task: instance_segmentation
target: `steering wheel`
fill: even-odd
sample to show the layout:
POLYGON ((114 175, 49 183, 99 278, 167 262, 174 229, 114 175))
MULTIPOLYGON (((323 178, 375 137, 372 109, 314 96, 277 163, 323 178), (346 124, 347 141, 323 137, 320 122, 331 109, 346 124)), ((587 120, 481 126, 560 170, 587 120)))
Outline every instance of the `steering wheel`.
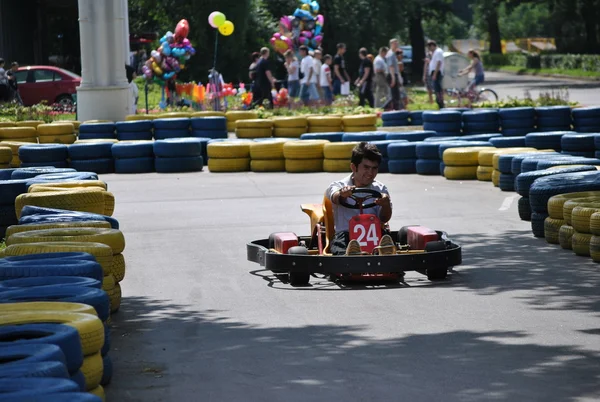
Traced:
POLYGON ((377 204, 374 202, 365 205, 364 202, 368 200, 375 199, 380 199, 384 197, 379 191, 371 189, 365 188, 356 188, 352 190, 352 194, 349 198, 353 199, 357 204, 348 204, 344 199, 340 199, 340 205, 350 209, 357 209, 355 210, 363 209, 374 208, 377 204), (367 195, 363 197, 357 196, 361 194, 367 195))

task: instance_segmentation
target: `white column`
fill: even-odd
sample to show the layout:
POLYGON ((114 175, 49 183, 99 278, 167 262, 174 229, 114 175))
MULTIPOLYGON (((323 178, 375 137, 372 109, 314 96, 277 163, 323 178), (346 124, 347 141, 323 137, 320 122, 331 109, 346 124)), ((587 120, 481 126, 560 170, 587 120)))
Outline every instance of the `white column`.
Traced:
POLYGON ((81 87, 86 87, 93 86, 95 81, 94 54, 93 52, 85 52, 83 49, 94 45, 93 6, 93 1, 79 1, 79 18, 80 32, 81 54, 82 78, 81 87))
MULTIPOLYGON (((130 39, 129 20, 128 7, 128 3, 126 0, 124 3, 124 38, 123 36, 124 42, 124 52, 125 56, 126 64, 130 64, 130 60, 129 56, 130 50, 130 39)), ((137 65, 132 67, 137 68, 137 65)))

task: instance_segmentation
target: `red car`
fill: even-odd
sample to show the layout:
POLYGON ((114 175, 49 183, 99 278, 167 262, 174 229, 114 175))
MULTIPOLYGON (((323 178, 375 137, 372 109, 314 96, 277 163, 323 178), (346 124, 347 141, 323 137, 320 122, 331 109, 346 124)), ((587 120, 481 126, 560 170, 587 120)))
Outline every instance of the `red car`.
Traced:
POLYGON ((76 88, 80 85, 82 78, 71 72, 61 68, 50 66, 26 66, 24 67, 19 67, 16 74, 19 91, 22 99, 25 106, 31 106, 45 101, 50 105, 55 103, 64 106, 73 106, 74 102, 73 97, 76 93, 76 88))

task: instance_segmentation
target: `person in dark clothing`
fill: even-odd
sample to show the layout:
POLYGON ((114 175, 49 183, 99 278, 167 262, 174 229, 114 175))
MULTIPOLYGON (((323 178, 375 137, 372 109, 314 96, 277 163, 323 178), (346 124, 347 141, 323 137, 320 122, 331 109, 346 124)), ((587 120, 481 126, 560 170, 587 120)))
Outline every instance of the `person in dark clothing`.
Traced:
POLYGON ((361 60, 359 71, 359 77, 355 83, 355 84, 359 89, 359 106, 365 106, 367 100, 371 108, 374 108, 374 97, 372 89, 373 75, 373 64, 368 57, 368 52, 366 48, 361 48, 359 51, 359 56, 361 60))
POLYGON ((4 70, 4 66, 5 62, 4 59, 0 58, 0 102, 6 102, 10 101, 10 88, 7 75, 6 76, 6 71, 4 70))
POLYGON ((347 72, 346 67, 344 56, 346 49, 346 45, 343 43, 339 43, 337 46, 337 53, 333 60, 333 89, 334 95, 341 95, 341 85, 351 80, 347 72))
POLYGON ((253 94, 253 102, 251 106, 251 109, 262 105, 266 98, 269 102, 268 108, 273 109, 273 97, 271 91, 275 89, 275 80, 271 72, 271 68, 269 62, 270 50, 266 47, 261 49, 260 53, 261 57, 256 68, 256 98, 253 94))
POLYGON ((10 96, 11 101, 17 101, 15 102, 23 106, 23 102, 18 89, 18 83, 16 74, 20 65, 16 62, 12 62, 11 67, 6 73, 11 93, 10 96))

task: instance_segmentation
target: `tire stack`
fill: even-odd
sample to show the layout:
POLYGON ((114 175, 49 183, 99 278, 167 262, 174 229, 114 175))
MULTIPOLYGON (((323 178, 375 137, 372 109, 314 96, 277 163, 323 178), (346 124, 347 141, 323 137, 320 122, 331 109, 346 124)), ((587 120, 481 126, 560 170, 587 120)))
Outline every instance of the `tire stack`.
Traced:
POLYGON ((156 119, 153 121, 154 125, 154 138, 157 140, 184 138, 190 137, 190 119, 186 117, 179 117, 177 118, 166 118, 156 119))
POLYGON ((323 164, 323 170, 326 172, 333 172, 331 173, 339 172, 343 173, 347 172, 351 172, 351 159, 353 150, 360 142, 343 142, 339 143, 325 143, 323 150, 324 157, 323 164))
POLYGON ((526 147, 526 141, 525 136, 520 136, 518 137, 500 137, 492 138, 489 140, 492 145, 497 148, 526 147))
POLYGON ((213 116, 208 116, 204 117, 192 117, 190 122, 192 131, 191 133, 192 137, 198 138, 221 139, 225 139, 228 137, 227 128, 227 121, 225 117, 213 116))
POLYGON ((250 170, 254 172, 285 172, 285 160, 283 148, 286 141, 285 139, 274 138, 266 141, 255 142, 251 143, 249 148, 251 161, 250 164, 250 170))
MULTIPOLYGON (((479 165, 477 173, 477 177, 479 181, 492 181, 492 176, 495 170, 494 167, 494 161, 495 155, 499 155, 509 153, 513 153, 532 151, 536 150, 532 148, 505 148, 503 149, 489 150, 485 150, 480 152, 478 157, 478 161, 479 165)), ((495 175, 499 178, 499 172, 495 175)))
POLYGON ((572 114, 574 130, 579 133, 600 133, 600 107, 589 107, 585 108, 576 108, 572 110, 572 114))
POLYGON ((0 169, 8 169, 11 167, 10 165, 13 158, 13 154, 11 148, 0 143, 0 169))
POLYGON ((407 111, 393 111, 387 112, 382 113, 381 118, 383 122, 383 127, 393 127, 406 126, 411 125, 410 119, 411 113, 407 111))
POLYGON ((98 141, 96 142, 92 142, 76 143, 68 146, 68 151, 70 162, 70 166, 78 171, 84 171, 93 172, 99 174, 114 173, 114 162, 112 152, 113 141, 98 141))
POLYGON ((300 140, 325 140, 331 142, 342 142, 344 134, 343 132, 330 132, 326 133, 308 133, 301 135, 300 140))
POLYGON ((389 173, 389 156, 388 149, 390 145, 398 143, 409 143, 405 140, 379 140, 377 141, 368 141, 377 147, 380 152, 382 156, 382 160, 379 166, 379 173, 389 173))
POLYGON ((138 120, 136 121, 131 121, 117 122, 115 126, 116 126, 116 133, 118 141, 148 141, 153 139, 153 120, 138 120))
POLYGON ((369 114, 367 115, 354 115, 344 116, 342 119, 343 131, 349 133, 355 133, 376 131, 377 119, 378 119, 376 114, 369 114))
POLYGON ((114 197, 112 194, 97 188, 82 188, 78 189, 67 189, 52 191, 36 192, 21 194, 15 199, 15 207, 17 218, 20 218, 24 207, 28 206, 32 206, 61 209, 71 211, 77 211, 110 216, 114 210, 114 197))
MULTIPOLYGON (((458 140, 456 141, 445 141, 438 143, 438 154, 440 162, 440 171, 442 176, 444 176, 445 168, 446 166, 443 159, 444 152, 449 149, 455 148, 478 147, 482 147, 486 149, 490 148, 490 143, 486 141, 466 141, 458 140)), ((463 171, 463 176, 465 175, 465 171, 470 169, 461 169, 460 170, 461 165, 454 165, 454 167, 460 168, 458 169, 450 169, 451 175, 454 173, 457 176, 461 176, 459 170, 463 171)), ((453 160, 457 159, 451 157, 453 160)), ((458 161, 453 163, 459 163, 458 161)), ((476 174, 476 168, 475 171, 476 174)))
POLYGON ((257 119, 250 120, 240 120, 236 121, 236 128, 235 132, 237 138, 244 139, 264 138, 268 138, 272 137, 273 131, 273 121, 269 120, 257 119))
POLYGON ((38 143, 38 132, 35 128, 29 127, 5 127, 0 129, 0 141, 5 141, 27 143, 38 143))
POLYGON ((19 127, 31 127, 36 129, 37 131, 37 127, 42 124, 44 124, 44 121, 40 120, 26 120, 24 121, 20 121, 16 122, 16 126, 19 127))
POLYGON ((154 142, 155 169, 157 173, 168 173, 197 172, 202 171, 204 165, 204 161, 202 155, 202 147, 203 141, 196 138, 171 138, 173 139, 158 140, 154 142))
POLYGON ((590 220, 590 231, 592 234, 590 241, 590 255, 594 262, 600 262, 600 213, 596 212, 591 215, 590 220))
POLYGON ((323 172, 324 146, 329 143, 329 141, 323 140, 301 140, 299 141, 289 141, 284 144, 284 156, 286 160, 286 171, 289 173, 298 173, 323 172))
POLYGON ((536 113, 534 108, 530 107, 519 107, 513 108, 499 109, 499 114, 502 131, 502 135, 505 137, 521 137, 536 131, 536 113))
POLYGON ((15 201, 18 196, 27 192, 26 180, 9 180, 0 180, 0 238, 4 238, 4 235, 7 228, 12 225, 16 225, 18 221, 15 208, 15 201))
POLYGON ((280 138, 299 138, 308 131, 308 123, 306 117, 279 117, 273 119, 273 136, 280 138))
POLYGON ((207 111, 202 111, 194 112, 190 114, 190 118, 207 117, 221 117, 226 118, 226 113, 224 112, 219 111, 215 111, 205 110, 207 111))
POLYGON ((572 114, 570 106, 552 106, 548 107, 535 107, 537 131, 542 132, 570 131, 572 128, 572 114))
POLYGON ((405 140, 411 142, 416 142, 423 141, 428 138, 437 136, 434 131, 410 131, 408 132, 403 132, 387 133, 386 138, 388 140, 405 140))
POLYGON ((110 122, 100 122, 98 123, 84 123, 80 125, 79 130, 78 139, 81 140, 114 139, 117 139, 116 132, 116 127, 114 123, 110 122))
POLYGON ((154 114, 137 114, 135 115, 128 115, 125 117, 125 121, 131 121, 150 120, 154 120, 158 116, 154 114))
POLYGON ((572 250, 576 255, 583 256, 591 256, 591 242, 592 238, 591 227, 591 216, 595 213, 600 212, 600 199, 596 199, 587 201, 580 201, 576 199, 568 201, 564 204, 563 211, 566 225, 570 224, 573 228, 573 235, 571 241, 572 250))
POLYGON ((435 131, 437 136, 460 136, 462 133, 462 113, 455 111, 426 111, 422 113, 423 121, 423 129, 429 131, 435 131))
POLYGON ((234 133, 236 129, 236 122, 239 120, 251 120, 259 118, 258 113, 253 111, 229 111, 225 114, 227 122, 227 131, 230 133, 234 133))
POLYGON ((495 110, 483 110, 479 111, 471 111, 462 113, 463 130, 463 134, 468 135, 473 135, 491 133, 500 133, 500 120, 499 113, 495 110))
POLYGON ((492 149, 491 147, 460 147, 458 148, 450 148, 443 151, 443 161, 445 165, 444 176, 449 180, 478 180, 479 156, 479 152, 492 149))
POLYGON ((416 149, 420 142, 403 142, 399 141, 388 145, 387 150, 389 160, 388 161, 388 169, 390 173, 397 174, 410 174, 417 173, 416 167, 417 159, 416 149))
POLYGON ((526 135, 526 146, 531 147, 538 149, 552 149, 558 152, 562 151, 562 146, 561 141, 563 136, 567 134, 577 134, 571 131, 548 131, 544 132, 536 133, 531 133, 526 135))
POLYGON ((600 200, 600 192, 581 192, 561 194, 551 197, 548 201, 548 211, 549 217, 545 222, 545 236, 548 243, 555 244, 559 244, 564 249, 572 250, 572 239, 574 232, 571 219, 571 213, 574 207, 580 203, 597 202, 600 200), (566 218, 570 219, 567 225, 566 218), (569 201, 569 205, 565 204, 569 201))
POLYGON ((561 139, 561 148, 563 153, 576 156, 591 158, 595 158, 595 138, 600 135, 596 134, 581 134, 565 134, 561 139))
POLYGON ((68 164, 67 158, 69 157, 67 145, 59 144, 32 144, 21 146, 18 150, 19 158, 21 162, 21 167, 44 167, 67 168, 68 164))
POLYGON ((409 112, 409 121, 411 126, 423 126, 423 111, 413 111, 409 112))
POLYGON ((556 159, 547 159, 538 161, 536 165, 536 170, 543 170, 553 168, 560 168, 568 166, 591 166, 595 167, 600 166, 600 159, 588 158, 572 157, 568 159, 562 159, 562 155, 556 159))
POLYGON ((155 159, 153 141, 134 141, 126 142, 113 143, 111 147, 111 153, 114 160, 115 173, 121 174, 146 173, 150 173, 155 171, 154 161, 155 159))
MULTIPOLYGON (((67 120, 69 121, 61 120, 57 120, 55 121, 54 121, 50 124, 72 124, 74 129, 73 134, 74 134, 76 138, 79 132, 79 128, 82 123, 80 121, 74 120, 67 120)), ((39 133, 39 127, 41 126, 39 126, 37 128, 39 133)))
POLYGON ((212 141, 208 143, 207 151, 208 155, 208 167, 211 172, 239 172, 250 171, 251 166, 250 151, 250 147, 253 141, 243 140, 236 140, 232 141, 212 141))
POLYGON ((416 148, 416 155, 417 159, 415 165, 417 174, 422 175, 441 175, 441 160, 439 156, 439 146, 441 142, 429 141, 431 142, 425 142, 417 143, 416 148))
POLYGON ((342 117, 334 116, 307 116, 308 129, 308 133, 336 133, 343 132, 342 125, 342 117))

